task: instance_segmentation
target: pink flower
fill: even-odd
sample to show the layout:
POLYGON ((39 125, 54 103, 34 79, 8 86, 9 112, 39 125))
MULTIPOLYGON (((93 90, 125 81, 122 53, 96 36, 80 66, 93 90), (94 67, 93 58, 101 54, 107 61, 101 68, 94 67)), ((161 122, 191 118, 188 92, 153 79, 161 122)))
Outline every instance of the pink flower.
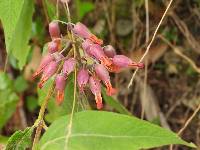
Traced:
POLYGON ((95 67, 95 71, 98 77, 103 81, 107 88, 107 95, 111 96, 112 95, 116 93, 116 89, 113 88, 111 84, 110 79, 109 73, 105 67, 101 64, 96 64, 95 67))
POLYGON ((113 58, 116 54, 116 50, 112 47, 114 46, 108 45, 104 47, 103 50, 106 56, 110 57, 108 58, 113 58))
POLYGON ((64 99, 64 91, 66 84, 66 79, 64 75, 60 74, 56 76, 55 82, 56 84, 55 88, 57 91, 56 101, 59 106, 63 101, 64 99))
POLYGON ((76 24, 72 30, 74 33, 81 37, 85 39, 89 39, 90 40, 93 42, 98 44, 101 45, 103 44, 103 41, 100 39, 99 39, 89 31, 89 29, 83 24, 79 22, 77 23, 76 24))
POLYGON ((83 68, 78 72, 77 79, 78 85, 81 93, 82 91, 83 93, 84 88, 88 82, 89 78, 89 75, 87 70, 83 68))
POLYGON ((52 39, 60 38, 60 31, 59 26, 57 22, 51 22, 49 25, 49 32, 52 39))
POLYGON ((103 50, 100 45, 96 44, 92 44, 94 45, 91 45, 90 50, 88 50, 89 55, 90 55, 94 56, 97 60, 101 61, 101 63, 107 66, 111 65, 112 63, 110 59, 104 54, 103 50))
POLYGON ((51 54, 56 52, 60 49, 59 48, 58 42, 56 42, 52 41, 48 43, 48 50, 50 54, 51 52, 51 54))
POLYGON ((72 30, 74 33, 83 38, 88 39, 89 38, 91 33, 90 32, 88 28, 83 24, 79 22, 77 23, 76 24, 72 30))
POLYGON ((85 52, 89 55, 90 55, 90 51, 89 53, 90 49, 90 48, 93 44, 90 40, 86 39, 82 44, 82 47, 85 52))
POLYGON ((50 54, 48 54, 44 56, 41 61, 39 66, 36 71, 33 75, 33 79, 34 78, 40 74, 43 70, 50 62, 54 60, 54 57, 50 54))
POLYGON ((120 67, 124 68, 125 67, 134 67, 143 68, 144 66, 144 64, 142 63, 138 63, 134 62, 129 58, 123 55, 115 55, 113 58, 113 64, 120 67))
POLYGON ((44 69, 43 74, 39 83, 39 88, 42 88, 44 83, 52 76, 53 76, 56 71, 57 71, 58 63, 55 61, 51 61, 44 69))
POLYGON ((70 58, 66 60, 65 61, 63 65, 63 73, 69 75, 73 70, 74 72, 76 61, 74 58, 70 58))
POLYGON ((103 106, 102 102, 101 89, 101 85, 99 80, 93 76, 92 75, 89 79, 89 83, 91 92, 94 94, 97 107, 97 109, 101 109, 103 106))

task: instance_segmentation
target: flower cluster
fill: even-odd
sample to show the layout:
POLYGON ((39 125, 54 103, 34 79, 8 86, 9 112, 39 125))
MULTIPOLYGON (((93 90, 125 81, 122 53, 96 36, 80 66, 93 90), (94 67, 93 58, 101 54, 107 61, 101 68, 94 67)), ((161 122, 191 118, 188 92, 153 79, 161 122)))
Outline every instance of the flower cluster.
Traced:
POLYGON ((39 84, 39 88, 42 88, 46 81, 55 74, 55 88, 57 93, 56 98, 57 104, 62 104, 64 97, 64 91, 66 84, 66 80, 70 73, 74 71, 75 67, 76 67, 78 71, 77 78, 77 82, 79 89, 80 93, 84 92, 85 88, 89 85, 90 91, 94 94, 97 107, 97 109, 101 109, 103 106, 101 92, 101 82, 105 85, 107 93, 110 96, 116 93, 116 89, 112 87, 111 80, 109 74, 109 72, 119 73, 124 68, 134 67, 143 68, 145 64, 141 63, 137 63, 133 61, 129 58, 123 55, 117 55, 115 50, 112 45, 103 46, 103 41, 90 32, 88 28, 83 24, 79 22, 75 24, 68 24, 68 29, 70 33, 74 34, 76 43, 73 43, 80 47, 80 49, 77 49, 78 52, 75 58, 73 55, 69 56, 70 50, 68 52, 66 56, 64 56, 62 48, 67 43, 63 43, 64 39, 61 35, 58 23, 54 21, 49 24, 49 31, 52 41, 48 43, 48 53, 43 57, 41 62, 37 70, 33 75, 34 78, 40 74, 42 74, 39 84), (59 66, 63 67, 59 70, 59 66))

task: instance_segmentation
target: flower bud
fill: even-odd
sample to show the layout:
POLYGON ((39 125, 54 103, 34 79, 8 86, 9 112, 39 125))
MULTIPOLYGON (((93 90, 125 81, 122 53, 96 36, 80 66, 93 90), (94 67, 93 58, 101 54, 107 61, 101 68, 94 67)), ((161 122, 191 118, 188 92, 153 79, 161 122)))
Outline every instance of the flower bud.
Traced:
POLYGON ((116 89, 113 88, 111 84, 110 79, 109 73, 105 67, 101 64, 96 64, 95 67, 95 71, 98 77, 103 81, 106 86, 107 90, 107 95, 111 96, 112 95, 116 93, 116 89))
POLYGON ((44 69, 43 74, 39 83, 39 88, 42 88, 44 84, 50 77, 54 75, 55 72, 57 71, 58 63, 54 61, 51 61, 44 69))
POLYGON ((48 52, 52 54, 58 51, 59 47, 58 42, 57 42, 52 41, 48 43, 48 52))
POLYGON ((113 58, 116 54, 116 50, 112 47, 114 46, 108 45, 104 47, 103 50, 106 56, 110 57, 108 58, 113 58))
POLYGON ((103 43, 104 42, 100 39, 99 39, 89 31, 89 29, 83 24, 79 22, 77 23, 76 24, 72 30, 73 32, 82 38, 91 40, 93 42, 97 44, 102 45, 103 43))
POLYGON ((89 75, 87 70, 86 69, 82 69, 78 72, 77 79, 78 85, 81 93, 82 91, 83 93, 84 88, 88 82, 89 78, 89 75))
POLYGON ((101 61, 101 63, 107 66, 111 65, 112 63, 110 59, 105 55, 102 48, 98 44, 94 44, 92 45, 91 46, 89 52, 89 54, 95 57, 96 59, 101 61))
POLYGON ((56 84, 55 88, 57 91, 56 101, 59 106, 63 101, 64 99, 64 91, 66 84, 66 79, 64 75, 60 74, 56 76, 55 82, 56 84))
POLYGON ((43 57, 41 61, 39 66, 36 71, 33 75, 33 79, 34 78, 40 74, 43 70, 50 62, 54 60, 54 57, 52 55, 48 54, 47 55, 43 57))
POLYGON ((83 38, 88 39, 90 36, 90 32, 88 28, 83 24, 79 22, 77 23, 76 24, 72 30, 74 33, 83 38))
POLYGON ((49 32, 52 39, 60 38, 60 31, 59 27, 58 22, 54 22, 54 21, 50 23, 49 26, 49 32))
POLYGON ((89 79, 89 83, 91 92, 94 94, 97 107, 97 109, 101 109, 103 106, 102 102, 101 89, 101 85, 99 80, 93 76, 92 75, 89 79))
POLYGON ((120 67, 134 67, 143 68, 144 66, 144 64, 142 63, 138 63, 134 62, 129 58, 123 55, 115 55, 113 58, 113 64, 114 64, 120 67))
POLYGON ((92 45, 93 44, 90 40, 86 39, 82 44, 82 47, 85 52, 89 55, 90 55, 90 51, 89 53, 90 49, 90 48, 92 45))
POLYGON ((66 60, 65 61, 63 65, 63 73, 69 75, 73 70, 74 72, 76 61, 74 58, 70 58, 66 60))

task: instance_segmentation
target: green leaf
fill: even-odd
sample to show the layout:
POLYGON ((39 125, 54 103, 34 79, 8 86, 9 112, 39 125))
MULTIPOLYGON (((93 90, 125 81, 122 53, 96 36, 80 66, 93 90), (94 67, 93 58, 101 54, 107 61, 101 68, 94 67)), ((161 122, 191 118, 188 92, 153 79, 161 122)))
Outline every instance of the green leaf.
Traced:
POLYGON ((77 12, 78 20, 82 20, 82 19, 86 14, 94 9, 94 4, 90 2, 85 2, 81 0, 77 0, 75 1, 76 5, 76 8, 77 12))
POLYGON ((107 96, 105 89, 103 87, 102 92, 102 93, 104 101, 106 101, 107 104, 110 104, 108 105, 112 107, 122 114, 125 114, 130 115, 130 112, 117 100, 116 100, 112 97, 111 96, 107 96))
POLYGON ((36 97, 32 96, 28 96, 25 102, 26 102, 26 106, 29 111, 32 112, 38 107, 38 102, 36 97))
POLYGON ((12 81, 6 73, 0 72, 0 84, 1 82, 0 86, 0 90, 6 90, 6 89, 11 87, 12 83, 12 81))
POLYGON ((69 150, 101 150, 105 149, 114 150, 134 150, 151 148, 165 145, 174 144, 181 144, 186 145, 191 147, 195 147, 194 144, 190 144, 186 142, 181 139, 174 133, 168 130, 155 125, 143 120, 138 119, 134 117, 129 116, 115 113, 99 111, 86 111, 80 112, 74 115, 71 129, 71 133, 67 133, 68 126, 69 122, 69 116, 64 116, 55 121, 48 129, 43 136, 39 144, 40 150, 61 150, 65 147, 69 150), (66 143, 66 138, 67 134, 69 137, 66 143))
POLYGON ((51 20, 58 19, 56 15, 56 5, 51 2, 52 1, 47 0, 43 1, 45 2, 45 5, 47 9, 47 13, 49 14, 47 14, 50 19, 51 20))
POLYGON ((18 76, 14 83, 15 90, 20 93, 21 92, 25 91, 28 87, 28 83, 27 82, 24 78, 23 76, 18 76))
POLYGON ((26 62, 26 59, 28 55, 30 49, 30 45, 29 47, 28 44, 30 38, 33 9, 33 0, 1 0, 0 3, 0 18, 2 22, 4 30, 5 36, 6 47, 8 54, 12 53, 13 56, 19 61, 18 65, 21 70, 22 68, 26 62))
POLYGON ((0 136, 0 144, 7 144, 9 137, 8 137, 1 135, 0 136))
POLYGON ((0 129, 1 129, 12 115, 15 111, 17 103, 17 102, 19 99, 19 98, 14 91, 12 85, 13 85, 12 81, 7 74, 3 73, 0 72, 0 103, 0 129))
POLYGON ((6 150, 25 150, 27 148, 31 146, 31 138, 33 131, 34 127, 29 127, 27 128, 23 131, 17 131, 9 138, 7 146, 6 145, 6 150))

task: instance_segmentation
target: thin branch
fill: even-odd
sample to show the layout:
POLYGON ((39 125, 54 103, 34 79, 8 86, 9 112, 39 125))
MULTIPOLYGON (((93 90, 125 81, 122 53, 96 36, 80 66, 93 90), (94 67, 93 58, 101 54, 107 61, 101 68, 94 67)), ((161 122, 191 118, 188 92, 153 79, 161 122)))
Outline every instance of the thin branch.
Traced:
MULTIPOLYGON (((148 45, 144 54, 141 58, 139 62, 143 61, 143 60, 146 56, 147 55, 152 44, 153 43, 157 33, 166 15, 173 1, 174 0, 170 0, 170 1, 161 19, 157 27, 156 28, 156 29, 150 42, 148 45)), ((134 72, 130 81, 128 85, 128 89, 132 84, 133 80, 138 70, 138 67, 134 72)))
POLYGON ((44 100, 40 109, 40 111, 38 117, 38 118, 34 124, 37 124, 34 126, 37 126, 36 132, 34 138, 32 148, 32 150, 35 150, 38 142, 39 142, 40 134, 41 136, 41 131, 43 127, 43 119, 46 108, 50 98, 52 95, 54 91, 55 84, 53 83, 50 88, 49 87, 48 93, 44 100))
POLYGON ((9 58, 8 53, 7 54, 4 66, 4 73, 5 73, 7 69, 8 61, 9 58))
MULTIPOLYGON (((74 111, 75 111, 76 97, 76 88, 77 90, 76 78, 77 72, 76 67, 75 65, 74 78, 74 87, 73 100, 72 109, 71 113, 67 132, 66 136, 64 149, 66 150, 68 145, 69 140, 71 133, 73 121, 74 111)), ((73 43, 72 44, 74 54, 74 58, 76 58, 76 52, 75 39, 73 34, 72 31, 70 31, 71 39, 73 43)), ((66 7, 68 20, 71 24, 71 18, 68 4, 66 1, 65 5, 66 3, 66 7)))
POLYGON ((58 20, 59 18, 59 0, 57 0, 56 5, 56 16, 58 20))
MULTIPOLYGON (((148 57, 145 61, 145 73, 143 86, 144 90, 144 97, 145 98, 141 99, 142 106, 141 104, 142 107, 141 118, 142 119, 144 118, 145 108, 145 103, 144 101, 147 97, 146 90, 147 86, 148 72, 148 57)), ((149 39, 149 7, 148 0, 145 0, 145 4, 146 20, 146 44, 148 43, 149 39)))
POLYGON ((45 16, 48 23, 50 22, 49 19, 48 13, 46 7, 46 0, 42 0, 42 3, 45 16), (44 1, 45 1, 45 2, 44 3, 44 1))

